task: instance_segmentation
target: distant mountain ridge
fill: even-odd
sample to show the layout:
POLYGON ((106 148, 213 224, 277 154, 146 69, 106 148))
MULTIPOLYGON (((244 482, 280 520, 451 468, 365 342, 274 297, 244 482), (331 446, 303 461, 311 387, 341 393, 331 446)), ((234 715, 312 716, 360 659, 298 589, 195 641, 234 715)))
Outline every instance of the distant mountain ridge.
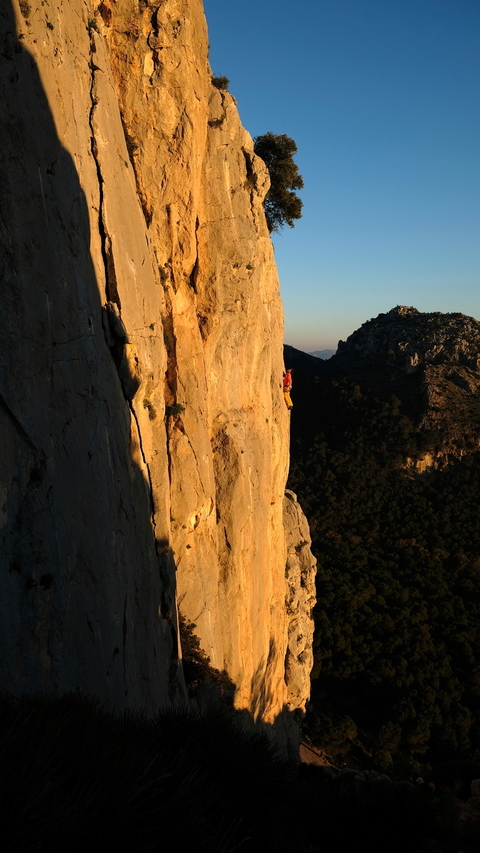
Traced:
POLYGON ((452 457, 458 458, 468 451, 478 450, 480 443, 480 321, 460 313, 420 312, 412 306, 398 306, 366 322, 345 341, 340 341, 336 354, 325 362, 287 347, 284 358, 303 376, 346 377, 380 399, 388 400, 393 395, 399 399, 403 413, 411 419, 436 464, 442 464, 452 457))
POLYGON ((457 362, 478 372, 480 368, 480 323, 473 318, 460 313, 444 314, 440 312, 422 313, 412 307, 398 306, 387 313, 383 313, 366 322, 345 341, 339 341, 337 353, 337 363, 348 364, 353 356, 356 362, 360 359, 371 365, 381 362, 397 368, 407 373, 418 372, 424 365, 457 362))
POLYGON ((329 358, 335 354, 336 350, 332 349, 325 349, 323 350, 310 352, 309 354, 318 358, 325 360, 329 359, 329 358))

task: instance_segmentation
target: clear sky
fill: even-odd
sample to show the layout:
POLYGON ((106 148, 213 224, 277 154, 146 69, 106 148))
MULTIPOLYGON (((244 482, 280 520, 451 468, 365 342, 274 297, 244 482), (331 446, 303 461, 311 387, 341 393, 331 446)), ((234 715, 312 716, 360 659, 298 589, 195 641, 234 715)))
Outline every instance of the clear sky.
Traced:
POLYGON ((244 126, 254 136, 270 131, 291 136, 299 146, 296 161, 305 182, 303 216, 294 229, 286 227, 273 239, 285 310, 286 343, 306 351, 333 348, 367 320, 398 305, 412 305, 421 311, 460 312, 480 318, 480 0, 295 0, 243 0, 239 2, 204 0, 209 32, 212 73, 230 78, 229 91, 236 97, 244 126))

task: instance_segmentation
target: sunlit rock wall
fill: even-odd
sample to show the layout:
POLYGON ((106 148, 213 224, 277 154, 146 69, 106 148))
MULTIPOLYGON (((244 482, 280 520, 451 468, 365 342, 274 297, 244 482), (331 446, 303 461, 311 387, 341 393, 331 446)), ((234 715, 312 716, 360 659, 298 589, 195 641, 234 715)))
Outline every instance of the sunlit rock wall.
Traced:
MULTIPOLYGON (((289 638, 283 496, 288 464, 288 416, 281 394, 283 321, 275 264, 262 206, 269 178, 239 120, 234 97, 212 86, 204 14, 200 0, 131 0, 2 2, 2 185, 1 210, 3 293, 0 410, 2 445, 0 467, 2 682, 14 691, 83 689, 116 706, 140 705, 150 710, 184 692, 178 661, 177 606, 194 623, 203 648, 216 668, 225 669, 236 686, 235 704, 270 723, 290 701, 285 666, 289 638)), ((307 692, 310 658, 306 655, 304 684, 307 692)), ((296 688, 298 708, 306 699, 296 688)))

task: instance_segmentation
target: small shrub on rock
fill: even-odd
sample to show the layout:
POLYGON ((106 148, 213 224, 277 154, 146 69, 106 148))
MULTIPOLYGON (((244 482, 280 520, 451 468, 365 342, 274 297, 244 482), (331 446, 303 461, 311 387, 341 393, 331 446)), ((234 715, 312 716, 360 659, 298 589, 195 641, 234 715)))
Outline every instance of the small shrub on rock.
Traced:
POLYGON ((229 83, 229 79, 225 76, 213 76, 211 81, 213 86, 220 90, 228 91, 229 83))

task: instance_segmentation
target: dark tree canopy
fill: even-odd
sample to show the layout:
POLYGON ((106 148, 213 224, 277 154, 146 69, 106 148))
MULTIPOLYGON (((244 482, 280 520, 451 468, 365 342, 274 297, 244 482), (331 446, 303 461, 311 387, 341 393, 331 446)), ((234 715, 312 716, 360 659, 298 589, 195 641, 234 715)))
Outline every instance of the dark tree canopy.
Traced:
POLYGON ((271 185, 264 202, 264 206, 269 232, 278 231, 285 223, 294 228, 294 220, 301 218, 303 203, 293 190, 302 189, 304 184, 301 176, 298 172, 298 167, 292 159, 297 150, 296 142, 287 135, 277 135, 269 132, 254 139, 254 151, 265 162, 270 174, 271 185))
POLYGON ((230 83, 229 79, 225 76, 213 76, 211 81, 213 86, 217 89, 227 91, 230 83))
POLYGON ((372 384, 373 370, 357 384, 329 367, 324 371, 297 370, 291 433, 292 439, 289 487, 297 494, 309 521, 314 553, 318 559, 312 698, 307 724, 314 743, 334 754, 351 753, 356 761, 369 753, 375 769, 411 773, 415 763, 433 766, 452 760, 480 759, 480 453, 465 454, 460 462, 417 475, 404 467, 406 457, 417 458, 439 446, 439 437, 417 429, 400 399, 391 395, 391 381, 382 386, 383 374, 372 384))

